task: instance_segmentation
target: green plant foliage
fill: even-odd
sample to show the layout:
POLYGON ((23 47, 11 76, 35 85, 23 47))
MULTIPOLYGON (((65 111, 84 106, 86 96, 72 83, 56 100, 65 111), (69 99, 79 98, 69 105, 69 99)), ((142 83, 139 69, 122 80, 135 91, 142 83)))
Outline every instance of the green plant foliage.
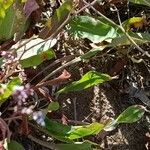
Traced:
POLYGON ((21 84, 21 79, 18 77, 15 78, 11 80, 6 84, 0 84, 0 89, 3 91, 0 95, 0 105, 4 102, 11 96, 13 92, 13 88, 16 86, 22 85, 21 84))
POLYGON ((138 4, 145 5, 150 7, 150 1, 148 0, 128 0, 131 2, 138 4))
POLYGON ((59 140, 64 141, 68 141, 66 142, 70 141, 71 142, 72 140, 81 138, 87 136, 91 135, 95 135, 99 133, 104 127, 104 125, 102 124, 97 123, 93 123, 89 125, 79 126, 70 126, 61 124, 51 120, 47 118, 46 117, 45 122, 46 124, 45 129, 49 132, 47 133, 53 136, 59 140))
POLYGON ((56 143, 55 150, 72 150, 70 149, 75 150, 93 150, 91 146, 91 143, 87 142, 78 142, 80 143, 72 144, 57 144, 56 143))
POLYGON ((77 17, 71 21, 69 25, 70 25, 71 29, 68 31, 71 33, 76 37, 79 38, 86 38, 90 40, 95 43, 98 43, 104 41, 111 41, 111 39, 115 38, 117 35, 116 29, 111 26, 107 24, 101 20, 94 19, 93 17, 87 16, 79 16, 77 17))
POLYGON ((107 125, 106 126, 104 130, 109 131, 114 129, 118 124, 125 123, 132 123, 136 122, 141 119, 145 112, 145 108, 141 105, 134 105, 129 107, 118 116, 116 120, 115 118, 115 120, 111 122, 107 125))
POLYGON ((13 0, 0 0, 0 19, 4 18, 6 16, 6 12, 9 7, 13 4, 13 0))
POLYGON ((144 115, 145 111, 144 107, 141 105, 133 105, 135 106, 131 106, 129 107, 119 115, 117 119, 116 118, 117 123, 133 123, 139 120, 144 115))
POLYGON ((16 39, 21 37, 24 32, 27 28, 29 23, 29 20, 26 20, 26 19, 23 13, 23 5, 17 2, 14 3, 14 4, 10 6, 6 12, 6 15, 2 18, 4 19, 0 19, 0 41, 5 41, 13 37, 16 32, 16 39), (17 6, 17 10, 16 8, 17 6))
POLYGON ((58 123, 49 119, 46 117, 45 120, 45 129, 47 134, 49 134, 57 139, 61 141, 66 141, 64 142, 68 141, 66 142, 71 142, 71 140, 67 139, 66 134, 67 136, 67 133, 71 131, 71 126, 64 125, 60 123, 58 123))
POLYGON ((48 109, 50 111, 55 111, 59 109, 59 107, 60 107, 58 102, 51 102, 48 106, 47 110, 48 109))
MULTIPOLYGON (((32 40, 25 45, 19 49, 17 51, 17 56, 20 61, 20 63, 23 65, 21 66, 25 68, 29 67, 36 66, 42 63, 43 61, 48 60, 54 57, 55 57, 55 53, 54 52, 50 47, 54 46, 56 42, 55 40, 53 41, 50 40, 46 42, 43 40, 39 38, 38 38, 34 40, 32 40)), ((17 43, 17 45, 12 48, 15 48, 16 46, 16 50, 19 46, 17 43)), ((26 42, 26 40, 21 43, 22 44, 26 42)), ((19 43, 20 45, 20 42, 19 43)))
POLYGON ((142 27, 145 22, 145 18, 141 17, 133 17, 131 18, 127 19, 129 20, 124 21, 122 25, 123 25, 123 26, 126 31, 130 31, 131 26, 135 27, 133 28, 138 28, 142 27))
POLYGON ((80 127, 75 127, 75 130, 72 130, 69 134, 68 138, 72 140, 75 139, 76 139, 90 135, 95 135, 99 133, 104 127, 104 125, 99 123, 92 123, 92 124, 80 127))
POLYGON ((12 140, 8 143, 7 144, 7 149, 5 150, 24 150, 24 147, 19 143, 13 140, 12 140))
POLYGON ((73 91, 79 91, 89 88, 98 84, 99 84, 103 83, 112 79, 109 75, 100 73, 95 71, 89 71, 89 72, 82 76, 82 78, 78 81, 73 82, 69 85, 68 85, 62 89, 57 92, 57 94, 60 93, 67 93, 73 91))
MULTIPOLYGON (((150 34, 148 33, 136 33, 130 32, 129 34, 132 39, 138 44, 142 44, 145 43, 150 42, 150 34)), ((119 46, 128 45, 132 45, 132 43, 131 43, 126 35, 123 35, 119 36, 113 39, 111 43, 110 42, 110 46, 114 46, 112 47, 119 46)))

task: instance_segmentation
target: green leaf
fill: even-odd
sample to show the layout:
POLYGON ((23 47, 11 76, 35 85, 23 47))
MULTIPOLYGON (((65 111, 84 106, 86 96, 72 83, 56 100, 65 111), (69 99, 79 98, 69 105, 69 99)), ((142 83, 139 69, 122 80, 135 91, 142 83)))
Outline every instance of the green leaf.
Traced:
POLYGON ((107 125, 106 126, 104 129, 104 130, 109 131, 114 130, 112 129, 116 128, 117 125, 121 123, 133 123, 141 119, 145 112, 145 108, 141 105, 134 105, 129 107, 119 115, 117 119, 114 120, 107 125))
POLYGON ((47 132, 48 130, 47 134, 49 134, 59 140, 64 141, 71 142, 72 140, 81 138, 86 136, 98 134, 104 127, 104 125, 102 124, 97 123, 93 123, 89 125, 79 126, 72 126, 64 125, 46 118, 45 121, 45 125, 46 123, 45 128, 47 132))
POLYGON ((23 146, 19 143, 13 140, 11 140, 8 144, 8 149, 6 150, 25 150, 23 146))
POLYGON ((69 131, 71 131, 71 126, 64 125, 55 121, 53 121, 49 119, 46 117, 45 120, 45 129, 47 134, 49 134, 55 138, 61 141, 70 142, 72 141, 70 140, 66 137, 66 136, 69 131))
MULTIPOLYGON (((54 51, 50 48, 56 44, 56 40, 50 40, 46 42, 43 40, 39 38, 36 39, 32 40, 25 45, 19 49, 17 51, 17 58, 19 59, 22 66, 22 67, 26 68, 28 67, 37 66, 43 62, 43 61, 48 60, 56 56, 55 55, 54 51)), ((17 49, 18 48, 20 44, 24 44, 26 41, 27 40, 23 40, 23 41, 18 43, 12 47, 13 50, 13 48, 17 49)))
POLYGON ((59 107, 60 107, 58 102, 51 102, 48 106, 48 108, 46 109, 53 111, 55 111, 59 109, 59 107))
POLYGON ((129 0, 130 2, 138 4, 145 5, 150 7, 150 1, 148 0, 129 0))
POLYGON ((130 18, 123 22, 122 25, 126 31, 130 31, 132 25, 134 28, 138 28, 137 29, 141 27, 145 24, 145 20, 146 21, 144 17, 134 17, 130 18))
POLYGON ((2 6, 0 9, 0 18, 4 18, 5 16, 5 10, 2 6))
POLYGON ((86 38, 90 40, 95 43, 98 43, 104 41, 109 41, 110 43, 111 39, 112 39, 117 36, 117 33, 115 29, 111 26, 107 24, 101 20, 98 20, 88 16, 79 16, 77 17, 71 21, 69 25, 70 25, 71 29, 68 31, 71 32, 75 37, 80 38, 86 38))
POLYGON ((39 37, 44 39, 47 38, 51 35, 57 31, 58 32, 59 32, 58 29, 61 30, 59 29, 60 25, 62 25, 64 21, 66 21, 73 8, 73 1, 71 0, 66 0, 56 11, 54 15, 51 17, 53 18, 49 18, 44 29, 43 29, 39 35, 39 37))
POLYGON ((21 84, 21 79, 17 77, 13 79, 6 84, 0 84, 0 89, 5 91, 1 93, 0 96, 0 105, 4 102, 11 96, 13 92, 13 88, 16 86, 22 85, 21 84))
POLYGON ((141 105, 133 105, 135 106, 131 106, 129 107, 119 115, 117 119, 116 118, 117 123, 133 123, 137 121, 142 118, 143 114, 144 116, 145 111, 144 107, 141 105))
MULTIPOLYGON (((5 41, 13 37, 16 32, 16 39, 18 39, 22 36, 24 32, 27 28, 29 24, 29 20, 26 19, 23 13, 23 4, 21 4, 17 1, 15 1, 12 6, 11 4, 10 8, 7 7, 12 3, 5 5, 5 9, 6 8, 8 8, 7 10, 5 13, 3 18, 0 18, 0 41, 5 41)), ((1 10, 0 13, 2 13, 2 9, 0 9, 1 10)))
POLYGON ((82 77, 79 81, 72 82, 70 85, 68 85, 62 89, 57 92, 57 94, 62 93, 67 93, 73 91, 79 91, 89 88, 98 84, 99 84, 103 83, 112 79, 109 75, 100 73, 95 71, 90 71, 83 76, 82 77))
POLYGON ((99 123, 91 123, 93 124, 83 126, 78 128, 79 127, 75 127, 75 130, 71 131, 68 136, 69 140, 70 138, 71 140, 80 138, 91 135, 95 135, 99 133, 104 127, 104 125, 99 123))
MULTIPOLYGON (((130 32, 129 34, 132 39, 138 44, 141 44, 150 42, 150 34, 148 33, 136 33, 130 32)), ((129 45, 132 44, 129 40, 126 35, 123 35, 119 36, 113 39, 111 43, 110 42, 110 46, 116 47, 117 46, 129 45)))
POLYGON ((6 14, 6 10, 13 4, 13 0, 4 0, 0 1, 0 19, 4 18, 6 14))
POLYGON ((72 144, 56 144, 55 146, 55 150, 72 150, 70 149, 75 150, 92 150, 91 143, 85 142, 78 142, 80 143, 72 144))

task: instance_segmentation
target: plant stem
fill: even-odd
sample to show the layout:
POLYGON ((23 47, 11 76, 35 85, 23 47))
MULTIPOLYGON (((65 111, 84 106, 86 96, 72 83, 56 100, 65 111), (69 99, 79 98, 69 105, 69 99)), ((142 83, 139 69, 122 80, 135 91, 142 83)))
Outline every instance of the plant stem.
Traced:
POLYGON ((73 60, 68 62, 62 66, 58 67, 57 69, 53 71, 43 79, 40 81, 42 82, 38 82, 40 83, 36 85, 38 85, 43 82, 45 81, 52 76, 58 72, 66 67, 81 61, 82 59, 79 57, 78 57, 74 59, 73 60))
MULTIPOLYGON (((137 44, 132 38, 124 29, 121 23, 120 25, 119 25, 115 23, 115 22, 108 18, 100 12, 96 10, 93 6, 90 5, 91 9, 93 9, 96 13, 102 17, 110 23, 114 25, 124 33, 132 44, 141 52, 144 54, 142 55, 145 55, 149 57, 150 57, 150 54, 142 49, 142 48, 137 45, 137 44)), ((86 4, 89 4, 84 0, 82 1, 86 4)))

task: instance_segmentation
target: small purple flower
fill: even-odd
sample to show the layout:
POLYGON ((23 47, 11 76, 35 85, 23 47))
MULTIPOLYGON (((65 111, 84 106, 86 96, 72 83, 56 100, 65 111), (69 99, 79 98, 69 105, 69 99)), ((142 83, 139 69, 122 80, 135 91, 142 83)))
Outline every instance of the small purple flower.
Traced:
POLYGON ((27 101, 25 100, 29 97, 28 96, 33 94, 33 90, 29 88, 31 87, 28 85, 24 85, 26 86, 15 86, 13 89, 14 92, 13 97, 18 103, 18 105, 23 105, 21 104, 27 101))
POLYGON ((33 112, 32 108, 31 107, 27 108, 29 107, 24 107, 21 111, 22 115, 23 114, 31 115, 33 112))
POLYGON ((42 111, 36 111, 38 112, 33 112, 32 117, 33 115, 33 118, 39 125, 44 126, 45 126, 45 122, 44 119, 45 121, 45 116, 42 111))

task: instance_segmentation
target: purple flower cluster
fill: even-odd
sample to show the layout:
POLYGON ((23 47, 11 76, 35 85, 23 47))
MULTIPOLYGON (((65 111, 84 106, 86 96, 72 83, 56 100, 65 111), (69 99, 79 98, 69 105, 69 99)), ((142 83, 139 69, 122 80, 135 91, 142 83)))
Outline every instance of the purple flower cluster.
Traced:
POLYGON ((2 67, 5 67, 11 64, 16 62, 17 61, 16 57, 14 53, 9 51, 5 52, 7 51, 1 51, 0 55, 1 53, 1 55, 4 59, 3 58, 3 63, 2 67))
POLYGON ((29 85, 24 85, 26 86, 15 86, 14 88, 14 92, 13 96, 14 100, 16 100, 18 107, 17 105, 17 110, 16 110, 17 112, 19 108, 21 109, 21 113, 24 114, 26 114, 32 116, 33 120, 35 120, 39 125, 43 126, 45 125, 45 121, 44 123, 45 116, 42 111, 33 111, 34 106, 33 108, 33 106, 27 107, 21 107, 26 103, 26 99, 27 99, 29 95, 33 95, 33 91, 30 87, 29 85))
POLYGON ((33 118, 39 125, 44 126, 45 126, 45 122, 44 119, 45 121, 45 116, 43 112, 41 111, 36 111, 38 112, 33 112, 33 115, 32 113, 33 118))
POLYGON ((15 73, 16 72, 19 77, 22 78, 23 81, 27 80, 26 79, 26 74, 24 73, 24 69, 22 69, 21 65, 20 65, 18 60, 16 56, 17 56, 15 52, 9 51, 1 51, 0 54, 2 56, 2 60, 3 64, 1 66, 2 72, 1 70, 2 74, 4 74, 11 75, 15 73))
MULTIPOLYGON (((31 88, 29 84, 26 84, 24 87, 23 85, 19 86, 17 85, 13 87, 13 92, 12 96, 14 101, 12 102, 15 102, 16 106, 14 107, 14 111, 18 113, 26 114, 32 117, 39 125, 44 126, 45 124, 44 119, 45 121, 45 116, 43 112, 41 111, 34 111, 34 107, 36 106, 29 106, 28 102, 29 98, 29 96, 34 94, 34 92, 32 88, 31 88)), ((24 70, 21 65, 17 59, 15 54, 14 52, 6 51, 1 51, 0 54, 1 55, 3 59, 3 63, 1 67, 2 69, 1 74, 9 74, 11 77, 13 73, 16 72, 19 77, 24 81, 26 80, 26 76, 24 72, 24 70)), ((8 75, 7 79, 9 77, 8 75)), ((4 92, 2 91, 0 91, 0 92, 4 92)))
POLYGON ((22 114, 26 114, 32 116, 33 120, 35 120, 39 125, 44 126, 45 126, 45 122, 44 119, 45 121, 45 116, 43 112, 41 111, 33 111, 33 107, 31 105, 30 107, 26 107, 22 108, 21 112, 22 114))
POLYGON ((24 104, 22 103, 25 103, 27 98, 28 98, 29 95, 33 95, 33 91, 28 84, 24 86, 15 86, 13 90, 14 91, 13 95, 13 99, 17 101, 17 104, 20 106, 24 104))

